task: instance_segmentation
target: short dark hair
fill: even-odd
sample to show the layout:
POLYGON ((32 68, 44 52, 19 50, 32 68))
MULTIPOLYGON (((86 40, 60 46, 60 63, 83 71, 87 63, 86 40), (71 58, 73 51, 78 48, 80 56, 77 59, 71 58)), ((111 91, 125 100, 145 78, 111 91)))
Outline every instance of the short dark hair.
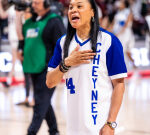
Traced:
MULTIPOLYGON (((91 47, 94 52, 96 51, 97 35, 98 37, 99 27, 99 20, 98 15, 97 6, 95 2, 95 0, 88 0, 91 6, 94 11, 94 20, 93 22, 91 18, 91 24, 90 37, 92 46, 91 47)), ((69 21, 68 20, 68 25, 66 37, 64 45, 64 56, 62 57, 66 58, 68 55, 68 51, 70 43, 72 39, 76 32, 76 28, 75 30, 71 25, 69 21)))

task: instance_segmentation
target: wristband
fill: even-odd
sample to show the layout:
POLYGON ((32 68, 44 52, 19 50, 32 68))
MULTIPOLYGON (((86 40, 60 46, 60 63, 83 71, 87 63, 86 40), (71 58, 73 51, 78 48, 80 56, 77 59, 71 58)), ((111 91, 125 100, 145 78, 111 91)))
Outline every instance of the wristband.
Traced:
POLYGON ((19 50, 23 50, 24 46, 24 40, 19 40, 18 49, 19 50))
POLYGON ((71 66, 66 66, 64 62, 64 60, 62 60, 59 65, 59 70, 64 73, 65 73, 69 70, 71 66))

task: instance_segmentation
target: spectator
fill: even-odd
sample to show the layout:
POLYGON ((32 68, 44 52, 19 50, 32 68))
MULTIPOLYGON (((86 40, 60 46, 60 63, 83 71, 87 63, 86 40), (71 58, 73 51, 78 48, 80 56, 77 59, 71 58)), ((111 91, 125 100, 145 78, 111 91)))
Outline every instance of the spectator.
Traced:
POLYGON ((12 82, 12 77, 15 76, 15 65, 17 58, 17 52, 18 38, 16 30, 16 21, 15 23, 16 19, 16 12, 14 6, 12 6, 7 10, 8 18, 8 35, 9 43, 11 48, 12 60, 12 66, 11 70, 8 75, 7 80, 7 85, 10 86, 12 82))
POLYGON ((128 68, 132 66, 129 66, 132 64, 135 68, 134 61, 131 55, 131 51, 134 46, 135 42, 135 40, 132 30, 132 26, 133 16, 131 11, 129 7, 129 4, 127 0, 119 0, 121 1, 117 1, 118 10, 114 18, 113 25, 113 33, 117 35, 117 36, 120 40, 122 43, 125 55, 126 64, 128 64, 128 68))
POLYGON ((51 99, 55 88, 48 89, 48 88, 45 83, 46 79, 47 68, 47 63, 49 59, 53 54, 53 52, 57 39, 65 33, 64 25, 63 25, 62 21, 59 16, 53 13, 51 13, 50 8, 50 4, 49 0, 33 0, 32 3, 32 7, 34 11, 34 13, 30 19, 26 21, 24 25, 23 26, 23 33, 24 39, 20 44, 19 48, 21 49, 22 47, 22 54, 20 51, 20 57, 23 57, 23 69, 25 73, 30 73, 33 84, 34 93, 35 105, 33 109, 33 118, 31 123, 28 129, 28 134, 26 135, 36 135, 41 125, 43 120, 45 119, 49 128, 49 133, 50 135, 54 135, 58 134, 58 130, 55 116, 51 103, 51 99))

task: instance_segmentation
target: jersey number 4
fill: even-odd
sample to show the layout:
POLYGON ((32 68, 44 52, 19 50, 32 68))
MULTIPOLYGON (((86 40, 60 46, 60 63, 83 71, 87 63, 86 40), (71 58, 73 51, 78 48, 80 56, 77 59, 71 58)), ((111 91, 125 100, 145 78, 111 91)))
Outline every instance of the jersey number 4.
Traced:
POLYGON ((73 85, 73 79, 71 78, 67 79, 66 80, 66 85, 68 90, 70 90, 70 94, 75 94, 75 85, 73 85))

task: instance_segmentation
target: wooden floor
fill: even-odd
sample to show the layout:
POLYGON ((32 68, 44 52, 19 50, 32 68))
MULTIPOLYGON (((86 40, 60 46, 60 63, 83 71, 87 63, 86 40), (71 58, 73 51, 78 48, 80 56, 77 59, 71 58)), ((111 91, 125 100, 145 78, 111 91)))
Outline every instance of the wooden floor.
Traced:
MULTIPOLYGON (((119 114, 117 122, 118 122, 118 126, 116 130, 116 135, 150 135, 150 78, 141 78, 137 76, 134 77, 128 80, 126 80, 126 91, 124 97, 123 103, 119 114)), ((27 129, 31 120, 32 116, 32 108, 28 108, 23 106, 19 106, 15 105, 17 103, 23 100, 25 96, 24 87, 23 85, 19 85, 10 87, 9 89, 5 88, 0 83, 0 135, 26 135, 27 129)), ((65 135, 66 125, 66 91, 63 84, 60 84, 57 88, 54 94, 52 101, 53 107, 54 107, 57 118, 58 125, 60 133, 60 135, 65 135)), ((48 135, 46 122, 44 121, 38 133, 38 135, 48 135)), ((29 98, 32 98, 32 94, 31 92, 31 97, 29 98)))

